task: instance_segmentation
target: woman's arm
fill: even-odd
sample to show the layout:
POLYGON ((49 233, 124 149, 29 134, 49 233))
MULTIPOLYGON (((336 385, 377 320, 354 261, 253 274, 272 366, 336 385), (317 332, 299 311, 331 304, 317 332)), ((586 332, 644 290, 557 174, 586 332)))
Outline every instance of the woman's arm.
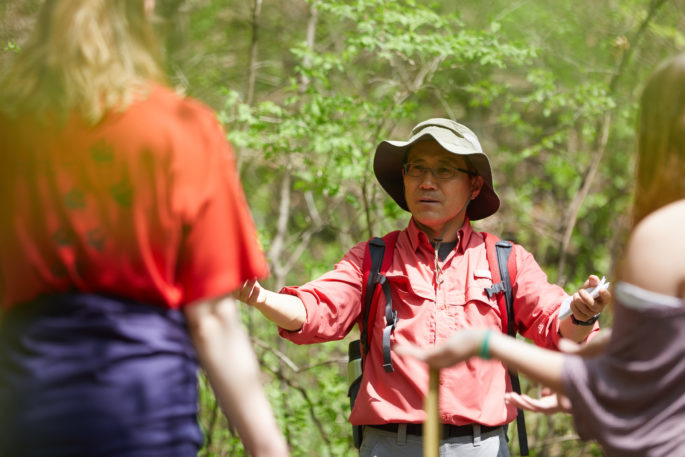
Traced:
POLYGON ((662 207, 645 217, 634 229, 628 242, 625 255, 620 267, 620 279, 647 290, 679 298, 685 300, 685 264, 682 260, 685 256, 685 243, 682 236, 685 229, 685 199, 662 207))
POLYGON ((200 360, 209 380, 218 402, 231 424, 235 426, 248 452, 255 456, 281 457, 289 455, 285 440, 278 427, 271 408, 262 386, 258 364, 248 337, 244 329, 232 298, 225 297, 216 299, 196 302, 184 307, 190 334, 200 360))
POLYGON ((445 344, 436 348, 424 350, 413 346, 398 346, 396 352, 401 355, 408 355, 413 356, 427 363, 430 367, 439 369, 451 366, 480 354, 502 361, 508 368, 518 371, 534 381, 542 384, 561 394, 565 394, 564 388, 561 377, 563 354, 538 347, 493 330, 487 329, 472 330, 468 329, 456 332, 445 344))

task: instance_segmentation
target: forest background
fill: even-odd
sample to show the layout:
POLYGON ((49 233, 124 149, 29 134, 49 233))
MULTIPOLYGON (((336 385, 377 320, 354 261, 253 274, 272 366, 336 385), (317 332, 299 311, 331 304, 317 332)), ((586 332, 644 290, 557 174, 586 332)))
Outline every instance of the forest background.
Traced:
MULTIPOLYGON (((637 99, 645 78, 662 59, 685 48, 685 0, 493 0, 489 1, 273 0, 157 0, 171 85, 215 107, 237 152, 242 180, 273 273, 263 284, 272 289, 305 282, 328 270, 356 243, 406 225, 409 215, 398 208, 377 185, 371 166, 375 147, 382 139, 406 139, 413 124, 430 117, 450 117, 475 130, 492 162, 495 186, 503 202, 499 212, 474 226, 520 243, 533 253, 551 280, 572 292, 590 272, 612 277, 614 259, 620 256, 630 218, 637 99)), ((355 329, 344 341, 300 347, 279 339, 275 328, 253 310, 243 306, 243 316, 254 343, 272 405, 295 456, 353 456, 347 392, 347 343, 359 334, 355 329)), ((579 442, 569 416, 526 414, 532 456, 603 456, 596 444, 579 442)), ((41 0, 0 0, 0 78, 30 31, 41 0)), ((200 456, 246 455, 237 437, 220 413, 202 376, 201 421, 207 440, 200 456)), ((514 425, 509 430, 513 455, 519 455, 514 425)), ((538 387, 524 381, 524 390, 536 396, 538 387)), ((611 326, 611 313, 603 313, 601 324, 611 326)))

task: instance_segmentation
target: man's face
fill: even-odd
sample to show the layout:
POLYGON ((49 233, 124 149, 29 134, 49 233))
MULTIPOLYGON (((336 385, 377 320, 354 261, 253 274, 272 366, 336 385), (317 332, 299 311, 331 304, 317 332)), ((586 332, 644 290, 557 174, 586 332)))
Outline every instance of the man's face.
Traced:
MULTIPOLYGON (((483 182, 481 176, 473 177, 458 170, 453 177, 446 179, 439 179, 429 170, 419 177, 410 176, 403 170, 403 178, 405 193, 405 197, 409 209, 416 221, 431 231, 434 237, 440 237, 446 225, 456 218, 453 225, 458 228, 463 221, 466 213, 466 205, 469 199, 474 199, 480 191, 483 182)), ((462 157, 451 153, 443 149, 437 142, 431 140, 418 143, 412 146, 407 158, 407 163, 414 164, 437 171, 441 168, 456 168, 467 169, 467 161, 462 157)))

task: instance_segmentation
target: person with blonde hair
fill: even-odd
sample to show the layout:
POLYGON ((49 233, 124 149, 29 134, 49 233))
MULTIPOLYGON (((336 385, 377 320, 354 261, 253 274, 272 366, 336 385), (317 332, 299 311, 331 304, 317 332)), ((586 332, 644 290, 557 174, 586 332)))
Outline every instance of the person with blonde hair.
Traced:
POLYGON ((4 148, 0 157, 0 440, 0 456, 64 456, 195 457, 204 440, 198 424, 197 362, 203 367, 219 403, 251 456, 288 456, 288 450, 261 384, 259 367, 231 295, 246 279, 265 277, 268 269, 237 173, 233 152, 213 112, 198 101, 180 96, 166 86, 153 24, 154 0, 53 0, 44 2, 37 25, 0 88, 0 136, 4 148))
POLYGON ((547 397, 539 400, 514 396, 511 403, 537 411, 552 412, 560 408, 570 410, 580 437, 585 440, 597 440, 609 456, 632 457, 661 457, 682 455, 685 450, 685 260, 685 113, 685 53, 667 60, 651 75, 643 91, 641 100, 632 231, 618 268, 616 283, 613 327, 610 336, 601 339, 605 344, 603 351, 592 357, 551 352, 485 329, 461 331, 454 334, 448 342, 436 348, 422 349, 415 346, 397 347, 398 354, 417 357, 435 368, 444 368, 475 357, 496 359, 556 391, 560 397, 547 397))

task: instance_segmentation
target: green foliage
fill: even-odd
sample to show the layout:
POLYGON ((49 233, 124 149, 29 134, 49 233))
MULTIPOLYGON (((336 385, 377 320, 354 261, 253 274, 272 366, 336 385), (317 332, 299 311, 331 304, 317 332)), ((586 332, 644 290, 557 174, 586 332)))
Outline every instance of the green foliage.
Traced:
MULTIPOLYGON (((379 195, 371 170, 372 155, 376 144, 398 125, 411 123, 420 116, 418 104, 411 102, 430 89, 433 78, 451 78, 474 66, 484 77, 473 82, 484 99, 497 88, 488 83, 487 69, 505 68, 509 63, 523 64, 535 55, 534 50, 501 41, 497 24, 482 30, 467 29, 455 14, 439 15, 424 6, 410 2, 359 1, 355 2, 318 1, 319 22, 335 24, 349 30, 342 40, 335 34, 328 39, 339 41, 334 51, 322 51, 303 42, 296 43, 290 50, 298 63, 278 105, 268 100, 249 107, 234 90, 230 92, 220 118, 233 128, 229 137, 247 155, 253 153, 266 160, 265 165, 289 174, 293 180, 293 191, 312 192, 324 199, 333 199, 326 206, 348 204, 357 221, 354 238, 368 237, 392 215, 390 223, 400 215, 378 200, 379 195)), ((328 214, 328 223, 338 226, 346 222, 328 214)), ((303 216, 299 229, 311 222, 303 216)))
POLYGON ((20 49, 18 44, 12 41, 7 41, 3 49, 5 51, 16 52, 14 53, 19 52, 20 49))
MULTIPOLYGON (((682 0, 666 1, 653 17, 648 15, 652 0, 558 2, 547 0, 515 3, 505 0, 485 2, 350 0, 265 0, 257 14, 255 1, 214 0, 203 2, 179 0, 162 4, 167 22, 166 46, 172 83, 215 107, 237 152, 243 184, 273 273, 264 283, 277 290, 284 284, 300 284, 327 271, 353 244, 404 226, 409 218, 379 187, 372 172, 374 148, 383 139, 406 139, 413 125, 429 117, 449 117, 466 123, 477 133, 492 164, 496 188, 503 202, 499 212, 476 225, 522 244, 533 253, 550 278, 573 292, 590 273, 611 275, 629 225, 637 94, 646 76, 660 60, 684 47, 682 0), (249 75, 253 74, 254 92, 249 94, 249 75), (577 204, 577 214, 568 210, 577 204)), ((243 312, 262 367, 270 399, 295 456, 352 456, 345 364, 346 341, 299 347, 280 340, 273 326, 252 309, 243 312)), ((597 446, 577 441, 570 417, 527 414, 532 456, 602 455, 597 446)), ((242 445, 218 410, 205 380, 201 378, 201 423, 208 439, 202 456, 245 455, 242 445)), ((0 9, 0 78, 33 24, 25 18, 38 7, 39 0, 19 0, 0 9)), ((534 395, 537 388, 524 381, 524 390, 534 395)), ((604 313, 601 325, 610 325, 611 315, 604 313)), ((515 430, 511 429, 512 448, 516 456, 515 430)))
MULTIPOLYGON (((630 202, 632 142, 635 118, 635 87, 650 69, 620 65, 628 37, 632 37, 646 15, 647 1, 620 5, 588 3, 583 6, 541 2, 531 9, 510 7, 509 2, 464 5, 457 13, 445 2, 431 5, 410 1, 386 2, 379 0, 335 1, 317 1, 317 27, 314 41, 306 42, 304 34, 285 45, 290 52, 277 96, 262 95, 258 103, 246 104, 238 90, 227 91, 221 114, 233 143, 239 148, 245 184, 267 249, 271 240, 283 235, 273 216, 279 212, 280 201, 272 194, 288 176, 291 181, 286 233, 289 245, 280 256, 299 255, 280 280, 297 285, 325 272, 355 243, 406 224, 407 214, 379 190, 371 169, 375 147, 383 138, 403 139, 416 122, 431 116, 450 116, 474 127, 490 156, 503 205, 498 214, 478 225, 523 243, 538 259, 553 281, 558 280, 571 292, 591 273, 612 274, 614 253, 618 252, 628 223, 627 210, 630 202), (567 209, 582 190, 597 154, 603 154, 594 178, 573 219, 567 209), (568 224, 574 224, 568 246, 560 243, 568 224), (605 125, 609 132, 605 144, 599 134, 605 125), (300 249, 304 235, 308 235, 305 249, 300 249)), ((352 455, 345 391, 346 383, 339 364, 325 365, 291 374, 281 365, 278 386, 273 399, 295 455, 352 455)), ((532 455, 602 455, 599 447, 578 442, 569 416, 544 417, 528 414, 532 455)), ((676 22, 663 14, 649 27, 654 35, 633 44, 635 53, 655 51, 654 39, 671 41, 656 52, 665 57, 682 39, 676 22)), ((344 360, 344 345, 333 343, 306 348, 273 342, 298 364, 308 360, 344 360)), ((535 386, 524 385, 534 395, 535 386)), ((277 267, 283 262, 269 258, 277 267)))

